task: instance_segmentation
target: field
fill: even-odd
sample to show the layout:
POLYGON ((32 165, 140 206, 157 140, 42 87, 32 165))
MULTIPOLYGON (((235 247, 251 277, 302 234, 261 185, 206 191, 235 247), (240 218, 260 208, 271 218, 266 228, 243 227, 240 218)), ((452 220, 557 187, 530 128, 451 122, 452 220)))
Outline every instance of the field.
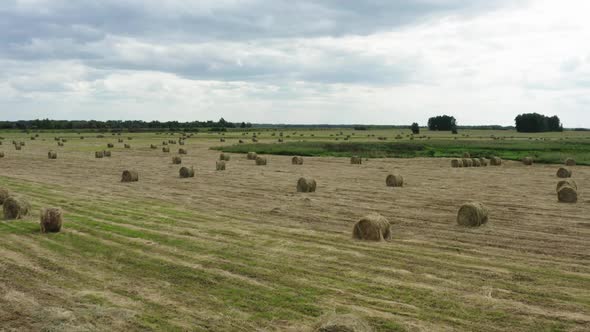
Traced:
MULTIPOLYGON (((527 166, 511 160, 498 167, 452 169, 444 153, 457 154, 460 149, 441 142, 464 142, 467 150, 474 144, 512 144, 531 149, 547 144, 568 146, 569 141, 577 148, 538 152, 559 161, 570 155, 589 164, 590 132, 575 132, 529 135, 510 132, 466 131, 455 140, 450 134, 424 132, 425 138, 410 140, 408 131, 314 130, 284 130, 286 142, 331 142, 351 134, 350 143, 380 144, 376 137, 387 137, 387 142, 409 144, 424 142, 438 146, 433 158, 373 158, 353 166, 347 159, 320 152, 306 158, 303 165, 292 165, 290 156, 268 155, 268 166, 256 166, 242 154, 232 154, 226 171, 214 170, 220 152, 210 147, 232 150, 238 139, 248 140, 252 133, 200 133, 186 140, 182 165, 195 167, 195 178, 179 179, 179 166, 170 162, 180 146, 171 144, 171 153, 161 152, 161 142, 180 135, 147 133, 97 138, 97 133, 40 133, 34 141, 28 138, 36 133, 1 132, 6 157, 0 160, 0 186, 29 199, 33 206, 33 215, 20 221, 0 221, 0 330, 93 331, 151 330, 188 331, 308 331, 325 316, 336 313, 351 314, 366 320, 377 331, 590 331, 590 166, 572 167, 579 190, 578 204, 557 203, 555 191, 557 165, 546 163, 527 166), (393 238, 390 242, 365 242, 351 239, 352 225, 369 212, 380 213, 392 222, 393 238), (455 224, 459 205, 472 200, 484 203, 491 211, 489 223, 479 228, 464 228, 455 224), (39 233, 39 209, 51 206, 64 209, 65 228, 58 234, 39 233), (317 193, 297 193, 294 186, 300 176, 313 177, 318 183, 317 193), (392 172, 404 175, 404 188, 385 187, 385 177, 392 172), (120 183, 121 172, 127 168, 139 171, 139 183, 120 183), (94 152, 113 142, 112 158, 94 159, 94 152), (19 152, 10 143, 13 139, 27 143, 19 152), (68 138, 64 147, 58 147, 53 136, 68 138), (46 159, 50 149, 58 152, 57 160, 46 159), (132 147, 124 149, 119 137, 132 147)), ((275 142, 280 134, 261 130, 259 146, 275 142)))

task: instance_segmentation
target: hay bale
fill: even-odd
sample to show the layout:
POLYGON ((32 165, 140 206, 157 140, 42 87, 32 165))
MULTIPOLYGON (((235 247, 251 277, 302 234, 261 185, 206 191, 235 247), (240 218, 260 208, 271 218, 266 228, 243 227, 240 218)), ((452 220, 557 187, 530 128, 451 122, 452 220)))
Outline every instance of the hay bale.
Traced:
POLYGON ((124 148, 126 149, 130 149, 131 148, 130 144, 124 144, 124 148))
POLYGON ((95 154, 95 158, 103 158, 104 156, 104 152, 102 151, 96 151, 95 154))
POLYGON ((230 156, 229 154, 221 153, 219 159, 221 161, 230 161, 230 156))
POLYGON ((403 187, 403 177, 400 175, 389 174, 386 178, 386 186, 391 187, 403 187))
POLYGON ((107 150, 103 151, 103 156, 106 157, 111 157, 111 151, 105 151, 107 150))
POLYGON ((58 208, 45 208, 41 210, 40 223, 41 232, 43 233, 56 232, 60 232, 63 222, 62 211, 58 208))
POLYGON ((49 151, 48 154, 48 159, 57 159, 57 153, 54 151, 49 151))
POLYGON ((5 157, 5 153, 4 152, 0 152, 0 158, 4 158, 5 157))
POLYGON ((295 165, 302 165, 303 163, 303 158, 298 156, 294 156, 292 159, 292 164, 295 165))
POLYGON ((244 142, 244 141, 240 139, 239 142, 239 144, 243 144, 244 142))
POLYGON ((226 141, 225 138, 220 138, 220 142, 225 142, 226 141))
POLYGON ((63 147, 64 145, 64 143, 60 142, 57 143, 59 147, 63 147))
POLYGON ((334 314, 321 319, 313 328, 313 332, 372 332, 373 330, 370 325, 366 322, 355 316, 350 314, 342 315, 338 315, 334 314))
POLYGON ((125 141, 121 138, 119 138, 118 141, 118 143, 122 143, 125 141))
POLYGON ((527 166, 533 165, 533 158, 529 157, 526 157, 522 159, 522 161, 524 165, 529 165, 527 166))
POLYGON ((168 147, 163 147, 162 150, 162 152, 167 153, 171 152, 170 151, 170 148, 168 147))
POLYGON ((181 167, 179 171, 179 174, 181 178, 189 178, 194 177, 195 172, 192 166, 190 169, 186 167, 181 167))
POLYGON ((108 143, 107 146, 107 148, 114 148, 114 144, 112 143, 108 143))
POLYGON ((298 180, 297 185, 297 192, 301 192, 305 193, 314 192, 316 191, 317 184, 315 180, 314 179, 310 179, 304 178, 303 177, 298 180))
POLYGON ((577 184, 573 179, 569 178, 567 179, 558 181, 556 188, 556 192, 558 192, 562 186, 567 185, 577 190, 577 184))
POLYGON ((219 160, 221 161, 216 161, 216 170, 218 171, 225 170, 226 168, 226 162, 223 160, 219 160))
POLYGON ((248 152, 247 157, 248 160, 256 160, 257 156, 256 152, 248 152))
POLYGON ((256 165, 267 165, 267 161, 266 157, 257 156, 255 161, 256 163, 256 165))
POLYGON ((156 145, 152 144, 150 146, 151 149, 157 149, 158 147, 156 145))
POLYGON ((453 159, 452 158, 451 163, 452 168, 459 168, 463 167, 463 162, 461 160, 457 159, 453 159))
POLYGON ((485 224, 488 220, 489 210, 482 204, 477 202, 465 203, 467 204, 462 205, 458 212, 457 219, 457 223, 462 226, 475 227, 485 224))
POLYGON ((19 144, 15 145, 15 150, 21 150, 22 149, 21 145, 17 145, 19 144))
POLYGON ((354 225, 353 230, 353 238, 357 239, 373 241, 390 240, 391 238, 391 233, 390 224, 388 220, 384 217, 376 213, 372 213, 362 218, 354 225))
POLYGON ((466 152, 463 153, 463 158, 468 159, 472 158, 471 157, 470 153, 466 152))
POLYGON ((162 143, 163 146, 167 146, 168 144, 168 142, 164 141, 162 143))
POLYGON ((185 154, 186 156, 187 152, 185 149, 181 148, 178 150, 179 155, 180 154, 185 154))
POLYGON ((471 161, 472 159, 472 163, 473 167, 481 167, 481 161, 477 158, 472 158, 471 161))
POLYGON ((462 159, 463 167, 472 167, 473 165, 473 161, 470 159, 464 158, 462 159))
POLYGON ((353 164, 362 164, 362 158, 357 156, 352 156, 350 160, 350 163, 353 164))
POLYGON ((572 171, 568 169, 561 167, 560 167, 557 172, 557 177, 562 178, 570 178, 572 175, 572 171))
POLYGON ((20 219, 28 215, 30 211, 30 203, 24 199, 12 196, 8 196, 4 201, 3 206, 4 218, 8 220, 20 219))
POLYGON ((172 163, 175 164, 181 164, 182 162, 181 157, 177 156, 173 156, 175 157, 172 157, 172 163))
POLYGON ((557 193, 559 202, 570 203, 576 203, 577 201, 577 190, 571 186, 567 184, 563 184, 559 189, 557 193))
POLYGON ((179 142, 179 145, 185 145, 185 142, 183 140, 179 140, 178 144, 179 142))
POLYGON ((479 158, 480 162, 480 166, 482 167, 486 167, 488 166, 488 162, 487 159, 483 158, 479 158))
POLYGON ((5 188, 0 188, 0 204, 1 206, 8 197, 9 197, 9 193, 8 190, 4 189, 5 188))
POLYGON ((121 182, 137 182, 139 178, 138 176, 138 172, 133 170, 125 170, 124 172, 123 170, 121 182))
POLYGON ((490 165, 493 166, 501 166, 502 164, 502 159, 494 156, 490 158, 490 165))
POLYGON ((574 166, 576 165, 576 161, 575 160, 571 158, 567 158, 565 161, 565 165, 568 166, 574 166))

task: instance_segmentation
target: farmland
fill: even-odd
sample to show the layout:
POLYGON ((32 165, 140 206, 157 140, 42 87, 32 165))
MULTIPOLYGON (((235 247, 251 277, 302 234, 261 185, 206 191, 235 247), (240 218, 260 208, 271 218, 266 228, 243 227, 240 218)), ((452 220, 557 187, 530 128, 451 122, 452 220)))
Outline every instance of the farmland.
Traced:
POLYGON ((42 132, 33 141, 29 138, 37 133, 1 132, 5 157, 0 160, 0 186, 31 201, 33 215, 18 221, 0 221, 0 328, 19 330, 307 331, 321 318, 332 313, 352 314, 365 320, 377 331, 587 331, 590 327, 590 219, 590 168, 581 164, 590 164, 590 132, 523 134, 507 131, 463 131, 459 134, 424 132, 412 138, 407 130, 284 130, 284 144, 277 143, 281 131, 260 130, 197 134, 187 139, 181 165, 172 165, 171 158, 177 155, 179 145, 169 145, 171 153, 161 152, 162 141, 177 140, 180 134, 130 133, 114 136, 108 133, 42 132), (351 239, 353 223, 372 211, 387 217, 393 226, 391 242, 365 242, 351 239), (579 165, 572 168, 581 195, 577 204, 558 204, 555 193, 557 164, 567 157, 575 157, 579 165), (480 228, 464 228, 455 224, 459 205, 472 200, 484 203, 490 210, 490 222, 480 228), (499 155, 508 160, 501 167, 450 168, 450 159, 466 151, 499 155), (51 206, 62 208, 66 224, 60 234, 39 233, 39 209, 51 206), (296 193, 295 184, 301 176, 314 178, 318 185, 316 193, 296 193), (233 152, 226 171, 215 171, 218 149, 233 152), (403 188, 385 187, 385 177, 392 172, 404 175, 405 183, 403 188), (267 166, 257 166, 241 152, 267 153, 267 166), (122 170, 138 170, 139 182, 120 183, 122 170), (351 165, 347 156, 372 150, 362 165, 351 165), (178 175, 179 166, 194 166, 195 178, 181 179, 178 175), (533 154, 539 162, 530 167, 514 160, 533 154), (95 159, 95 151, 112 150, 111 158, 95 159), (303 165, 292 165, 290 155, 305 155, 303 165), (13 140, 27 143, 19 152, 9 143, 13 140), (67 139, 63 147, 56 146, 55 135, 67 139), (47 160, 48 150, 57 151, 57 160, 47 160), (252 132, 256 132, 259 142, 251 143, 252 132), (359 144, 350 148, 342 148, 342 144, 359 144))

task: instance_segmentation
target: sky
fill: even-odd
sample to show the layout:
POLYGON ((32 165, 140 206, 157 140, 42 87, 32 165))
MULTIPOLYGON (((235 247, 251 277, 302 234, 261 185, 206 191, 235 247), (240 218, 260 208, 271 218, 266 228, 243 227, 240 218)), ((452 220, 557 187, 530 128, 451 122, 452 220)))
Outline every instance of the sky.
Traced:
POLYGON ((559 116, 566 127, 590 127, 590 1, 580 0, 243 0, 1 0, 0 6, 0 120, 47 118, 54 119, 174 120, 183 121, 226 119, 235 122, 310 124, 384 124, 401 125, 416 122, 425 125, 429 117, 442 114, 454 115, 459 125, 497 124, 512 125, 517 114, 532 112, 559 116))

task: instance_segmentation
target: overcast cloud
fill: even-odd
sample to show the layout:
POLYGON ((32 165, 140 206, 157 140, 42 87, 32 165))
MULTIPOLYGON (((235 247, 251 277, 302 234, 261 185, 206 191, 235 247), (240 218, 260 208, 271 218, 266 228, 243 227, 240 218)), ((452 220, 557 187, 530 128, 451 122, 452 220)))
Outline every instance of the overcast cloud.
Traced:
POLYGON ((458 0, 323 0, 272 0, 126 0, 2 0, 0 8, 0 119, 9 120, 49 117, 55 119, 87 119, 204 120, 224 117, 229 120, 265 123, 339 123, 406 124, 417 121, 424 125, 429 116, 445 113, 455 115, 460 124, 512 124, 517 113, 534 112, 559 115, 567 127, 590 126, 590 21, 586 17, 590 9, 589 1, 524 0, 520 1, 458 0))

